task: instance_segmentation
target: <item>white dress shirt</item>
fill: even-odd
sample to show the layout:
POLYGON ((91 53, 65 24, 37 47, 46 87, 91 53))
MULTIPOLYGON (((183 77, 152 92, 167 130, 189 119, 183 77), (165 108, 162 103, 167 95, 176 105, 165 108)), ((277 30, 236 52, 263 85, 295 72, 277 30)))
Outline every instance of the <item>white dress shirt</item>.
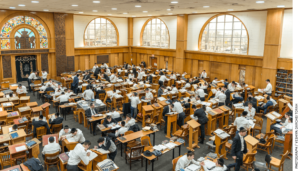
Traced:
POLYGON ((213 84, 218 85, 216 84, 220 81, 213 80, 212 83, 213 84))
POLYGON ((48 86, 43 85, 45 86, 41 86, 40 89, 39 87, 40 91, 45 91, 47 87, 48 86))
POLYGON ((196 91, 196 95, 201 97, 204 98, 205 98, 205 94, 203 89, 199 89, 196 91))
POLYGON ((36 74, 35 73, 31 73, 28 78, 29 79, 37 79, 36 74))
POLYGON ((140 102, 139 97, 137 96, 133 96, 129 98, 131 101, 131 105, 133 108, 137 108, 137 106, 140 102))
POLYGON ((135 120, 136 119, 132 118, 125 124, 125 127, 129 128, 129 127, 134 125, 135 124, 135 120))
POLYGON ((180 158, 178 160, 176 164, 176 166, 175 171, 180 171, 180 169, 184 169, 190 165, 190 164, 194 164, 199 165, 199 162, 196 162, 193 158, 192 160, 188 160, 187 155, 185 155, 180 158))
POLYGON ((191 84, 190 83, 186 83, 184 87, 185 88, 190 88, 191 86, 191 84))
POLYGON ((113 119, 118 118, 120 118, 120 113, 116 111, 112 112, 111 116, 113 119))
MULTIPOLYGON (((61 149, 61 148, 59 144, 55 141, 52 143, 49 142, 47 145, 45 145, 42 151, 42 154, 51 154, 55 153, 59 151, 60 153, 61 149)), ((48 157, 48 159, 54 159, 57 157, 48 157)))
POLYGON ((203 78, 201 77, 206 78, 207 77, 207 73, 206 72, 202 72, 200 78, 203 78))
POLYGON ((59 140, 62 138, 60 137, 70 134, 71 130, 70 128, 68 131, 68 133, 65 133, 64 129, 61 129, 59 133, 59 140))
POLYGON ((161 75, 159 79, 159 81, 162 81, 163 82, 167 80, 166 76, 165 75, 161 75))
POLYGON ((20 89, 18 85, 16 92, 18 93, 16 94, 26 94, 27 92, 27 91, 26 87, 22 85, 20 89))
POLYGON ((60 86, 60 88, 55 88, 55 94, 60 94, 64 91, 63 90, 60 86))
POLYGON ((93 66, 92 70, 93 74, 98 66, 93 66))
POLYGON ((128 128, 124 126, 125 127, 122 127, 118 130, 115 132, 115 136, 118 137, 120 135, 124 135, 126 131, 127 133, 128 129, 128 128))
POLYGON ((138 72, 138 74, 137 79, 142 80, 143 78, 144 72, 138 72))
POLYGON ((268 93, 269 94, 273 93, 272 92, 272 87, 271 83, 268 83, 265 89, 264 88, 264 92, 268 93))
POLYGON ((238 133, 239 136, 241 141, 241 151, 243 151, 245 147, 244 146, 244 137, 242 136, 238 133))
POLYGON ((85 140, 85 138, 81 130, 77 128, 77 133, 74 137, 73 134, 69 134, 65 136, 67 137, 73 137, 74 138, 76 142, 83 143, 85 140))
POLYGON ((176 75, 174 74, 170 76, 170 79, 174 79, 176 82, 176 75))
POLYGON ((115 74, 112 74, 110 77, 110 81, 112 82, 116 82, 118 78, 117 78, 115 74))
POLYGON ((250 121, 245 118, 246 117, 240 116, 242 117, 237 117, 234 122, 234 124, 237 128, 238 131, 241 127, 245 127, 243 128, 247 129, 251 126, 249 122, 250 121))
POLYGON ((149 90, 148 94, 147 92, 145 98, 149 99, 147 100, 152 100, 153 99, 153 95, 149 90))
POLYGON ((171 91, 175 93, 178 93, 178 89, 175 87, 173 87, 171 91))
POLYGON ((231 82, 229 85, 228 83, 228 90, 232 92, 235 90, 235 86, 234 85, 233 86, 231 82))
POLYGON ((87 156, 87 153, 84 148, 83 145, 78 143, 73 150, 70 151, 69 156, 68 165, 73 165, 71 166, 78 165, 81 161, 82 160, 86 166, 87 164, 88 166, 89 160, 89 156, 87 156))
POLYGON ((220 93, 222 92, 220 90, 216 90, 218 91, 215 93, 215 98, 218 98, 220 93))
POLYGON ((108 68, 108 66, 105 62, 104 64, 104 67, 107 68, 108 68))
POLYGON ((129 81, 131 77, 132 80, 134 78, 134 74, 129 74, 128 79, 129 77, 129 81))
POLYGON ((174 105, 173 111, 177 112, 179 114, 183 112, 183 108, 180 102, 175 102, 174 105))
POLYGON ((85 90, 83 94, 83 96, 85 100, 89 100, 94 99, 94 92, 92 90, 88 89, 89 90, 85 90))
POLYGON ((249 107, 245 107, 244 110, 245 111, 247 111, 248 112, 247 119, 253 119, 255 115, 255 111, 256 112, 253 106, 250 111, 249 107))
POLYGON ((43 79, 47 79, 48 72, 47 74, 46 70, 45 72, 42 72, 42 77, 43 79))
POLYGON ((293 123, 288 123, 283 129, 282 127, 282 132, 285 132, 287 130, 292 130, 293 128, 293 123))
POLYGON ((65 94, 61 95, 55 99, 60 101, 60 103, 64 102, 68 102, 70 98, 70 96, 65 94))
POLYGON ((108 69, 107 67, 106 72, 107 74, 111 74, 109 67, 108 69))

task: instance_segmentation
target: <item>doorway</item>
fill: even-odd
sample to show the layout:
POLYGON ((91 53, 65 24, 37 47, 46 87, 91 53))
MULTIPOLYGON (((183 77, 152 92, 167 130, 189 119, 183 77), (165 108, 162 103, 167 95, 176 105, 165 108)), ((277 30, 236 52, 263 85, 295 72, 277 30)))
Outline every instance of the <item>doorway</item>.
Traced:
POLYGON ((32 56, 16 56, 15 63, 16 61, 16 68, 17 78, 17 82, 27 81, 27 77, 29 76, 31 72, 36 71, 36 59, 37 59, 35 55, 30 55, 32 56))
POLYGON ((151 67, 157 69, 157 58, 155 57, 151 57, 151 67))

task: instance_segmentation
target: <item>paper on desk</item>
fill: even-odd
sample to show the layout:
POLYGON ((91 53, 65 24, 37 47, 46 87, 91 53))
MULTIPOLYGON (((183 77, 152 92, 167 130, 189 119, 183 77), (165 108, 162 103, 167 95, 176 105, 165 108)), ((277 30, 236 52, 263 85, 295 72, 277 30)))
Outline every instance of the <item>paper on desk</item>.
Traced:
POLYGON ((20 146, 15 148, 17 152, 26 150, 26 146, 24 145, 20 146))
POLYGON ((74 138, 72 137, 67 137, 67 140, 70 142, 76 142, 74 138))
POLYGON ((9 132, 12 132, 12 127, 9 127, 9 132))
POLYGON ((97 157, 98 155, 90 150, 87 150, 87 152, 90 152, 89 161, 91 161, 97 157))
POLYGON ((216 165, 215 163, 209 160, 204 160, 204 163, 207 168, 210 169, 214 168, 216 165))
POLYGON ((200 169, 200 166, 195 164, 192 164, 188 166, 185 170, 190 171, 196 171, 200 169))
POLYGON ((282 125, 278 124, 273 125, 278 128, 282 127, 282 125))

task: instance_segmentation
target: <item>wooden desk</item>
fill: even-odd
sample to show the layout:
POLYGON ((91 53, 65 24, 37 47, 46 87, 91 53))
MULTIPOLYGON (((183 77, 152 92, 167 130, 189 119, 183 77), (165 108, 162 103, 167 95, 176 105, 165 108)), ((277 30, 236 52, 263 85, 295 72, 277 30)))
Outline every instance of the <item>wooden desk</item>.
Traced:
POLYGON ((26 154, 27 149, 28 150, 26 145, 25 143, 21 143, 19 144, 11 145, 8 147, 11 157, 11 159, 25 158, 26 154), (25 150, 20 151, 16 151, 16 147, 22 147, 20 146, 25 146, 25 150))
POLYGON ((223 117, 224 115, 223 119, 224 123, 223 121, 223 128, 228 126, 229 114, 229 112, 232 110, 230 108, 224 105, 224 106, 219 107, 219 109, 221 109, 224 113, 223 117))
POLYGON ((30 102, 30 96, 24 96, 20 97, 20 104, 25 104, 30 102))
POLYGON ((31 108, 29 106, 26 106, 18 108, 19 112, 21 117, 24 117, 31 118, 31 108))
POLYGON ((11 90, 15 92, 16 92, 16 91, 18 87, 18 85, 10 85, 9 88, 11 90))
POLYGON ((35 116, 35 114, 38 114, 39 117, 41 111, 43 111, 42 107, 38 106, 39 107, 33 107, 32 110, 32 116, 35 116))
MULTIPOLYGON (((293 131, 291 131, 285 134, 285 138, 284 145, 283 154, 281 154, 281 156, 287 152, 288 151, 289 151, 289 155, 292 155, 292 150, 291 146, 292 148, 293 138, 293 131)), ((291 159, 288 155, 287 158, 291 159)))
POLYGON ((55 139, 56 141, 54 142, 59 143, 59 139, 58 141, 59 135, 57 134, 49 134, 47 135, 43 135, 42 138, 42 146, 43 146, 47 145, 49 141, 48 142, 49 137, 53 137, 51 136, 55 137, 55 139))
POLYGON ((67 171, 66 165, 67 167, 67 161, 65 162, 61 160, 63 159, 59 158, 60 164, 60 170, 63 171, 67 171))
POLYGON ((282 113, 284 108, 285 108, 288 103, 288 101, 284 99, 279 99, 278 101, 279 109, 279 113, 282 113))
POLYGON ((41 108, 42 106, 43 112, 43 116, 45 116, 47 120, 49 120, 49 116, 48 118, 49 112, 49 108, 51 104, 49 103, 45 103, 40 106, 41 108))
POLYGON ((214 132, 215 136, 215 144, 216 148, 215 149, 215 153, 218 155, 219 159, 222 155, 222 158, 227 159, 229 159, 226 156, 227 152, 226 151, 225 146, 228 141, 228 138, 230 138, 230 136, 222 139, 222 138, 218 136, 219 135, 214 132))
POLYGON ((157 117, 157 120, 155 124, 157 124, 155 125, 161 124, 162 117, 163 107, 163 106, 158 103, 155 103, 159 106, 157 106, 154 104, 152 104, 152 106, 154 110, 154 122, 156 117, 157 117))
POLYGON ((9 100, 10 99, 3 97, 5 98, 0 98, 0 103, 8 102, 9 100))
POLYGON ((98 156, 94 159, 93 160, 93 165, 92 163, 93 169, 94 170, 98 167, 96 167, 98 163, 103 161, 103 160, 107 159, 107 154, 103 154, 97 151, 98 150, 91 149, 91 151, 96 153, 98 156))
POLYGON ((170 115, 171 114, 166 114, 167 118, 167 124, 166 122, 167 126, 167 133, 166 137, 169 138, 171 138, 171 127, 173 127, 172 130, 172 134, 176 132, 177 121, 178 113, 177 113, 170 115))
POLYGON ((30 103, 26 103, 26 107, 27 106, 31 108, 39 106, 38 105, 38 103, 36 102, 28 102, 30 103))
POLYGON ((6 102, 4 103, 9 105, 8 106, 4 106, 3 102, 2 104, 1 104, 3 108, 3 110, 9 111, 13 111, 14 103, 10 102, 6 102))
POLYGON ((249 92, 253 93, 251 94, 254 95, 254 91, 255 87, 251 85, 247 85, 249 86, 245 87, 245 94, 244 101, 247 101, 248 95, 249 92), (248 91, 248 89, 249 89, 249 90, 248 91))
POLYGON ((243 139, 246 141, 248 152, 246 153, 254 153, 256 151, 257 147, 257 145, 259 142, 257 139, 250 135, 248 135, 243 139))
POLYGON ((1 109, 3 110, 1 111, 0 112, 0 121, 5 122, 7 125, 6 121, 7 123, 7 115, 8 115, 7 111, 4 111, 2 107, 1 109))
POLYGON ((65 138, 62 142, 62 150, 64 153, 64 148, 65 146, 68 150, 69 151, 73 150, 78 143, 79 142, 70 142, 66 139, 65 138))
POLYGON ((11 146, 10 140, 11 142, 11 138, 9 134, 2 134, 4 135, 0 135, 0 148, 1 150, 9 146, 10 144, 11 146), (9 145, 4 145, 4 143, 7 143, 9 145))
POLYGON ((15 105, 18 105, 19 103, 19 97, 10 97, 9 100, 11 102, 15 105))
POLYGON ((188 150, 193 151, 194 151, 194 148, 200 148, 200 146, 198 144, 198 137, 200 124, 196 121, 192 119, 193 120, 188 121, 187 123, 189 126, 189 147, 187 147, 188 150))
POLYGON ((30 147, 27 147, 29 151, 29 155, 31 159, 31 157, 38 158, 38 156, 40 152, 39 145, 41 142, 36 138, 35 138, 31 140, 36 142, 36 144, 30 147))
POLYGON ((273 112, 271 112, 265 115, 267 118, 266 133, 270 132, 270 127, 276 120, 277 119, 279 118, 277 117, 276 116, 271 113, 273 112), (274 118, 272 117, 270 116, 274 116, 274 118))
POLYGON ((25 143, 26 141, 26 135, 27 135, 24 130, 25 129, 19 129, 21 130, 14 131, 9 133, 9 134, 11 138, 11 144, 25 143), (17 138, 13 138, 12 139, 11 134, 15 133, 16 132, 18 133, 18 137, 17 138))
POLYGON ((143 118, 142 127, 145 127, 146 123, 145 122, 145 118, 146 116, 150 116, 151 121, 153 119, 153 115, 154 109, 151 105, 145 105, 147 106, 142 106, 143 118))
MULTIPOLYGON (((19 171, 21 171, 21 169, 19 165, 15 165, 17 166, 11 166, 13 167, 6 168, 0 171, 10 171, 14 169, 19 169, 19 171)), ((22 170, 24 171, 23 168, 22 170)), ((22 163, 21 165, 23 165, 22 163)), ((26 169, 26 171, 27 171, 27 170, 26 169)), ((28 169, 28 171, 29 171, 29 170, 28 169)))

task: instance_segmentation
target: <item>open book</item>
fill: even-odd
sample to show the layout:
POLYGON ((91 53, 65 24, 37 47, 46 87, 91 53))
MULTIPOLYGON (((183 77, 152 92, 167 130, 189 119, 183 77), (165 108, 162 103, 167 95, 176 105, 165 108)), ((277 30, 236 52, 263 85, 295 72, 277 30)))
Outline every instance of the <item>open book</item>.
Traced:
POLYGON ((99 152, 102 154, 106 154, 111 153, 107 150, 105 150, 101 148, 95 150, 99 152))
POLYGON ((87 150, 87 152, 90 152, 89 161, 91 161, 97 157, 98 155, 90 150, 87 150))
POLYGON ((70 142, 75 142, 77 141, 73 138, 75 137, 68 137, 67 135, 66 139, 70 142))

